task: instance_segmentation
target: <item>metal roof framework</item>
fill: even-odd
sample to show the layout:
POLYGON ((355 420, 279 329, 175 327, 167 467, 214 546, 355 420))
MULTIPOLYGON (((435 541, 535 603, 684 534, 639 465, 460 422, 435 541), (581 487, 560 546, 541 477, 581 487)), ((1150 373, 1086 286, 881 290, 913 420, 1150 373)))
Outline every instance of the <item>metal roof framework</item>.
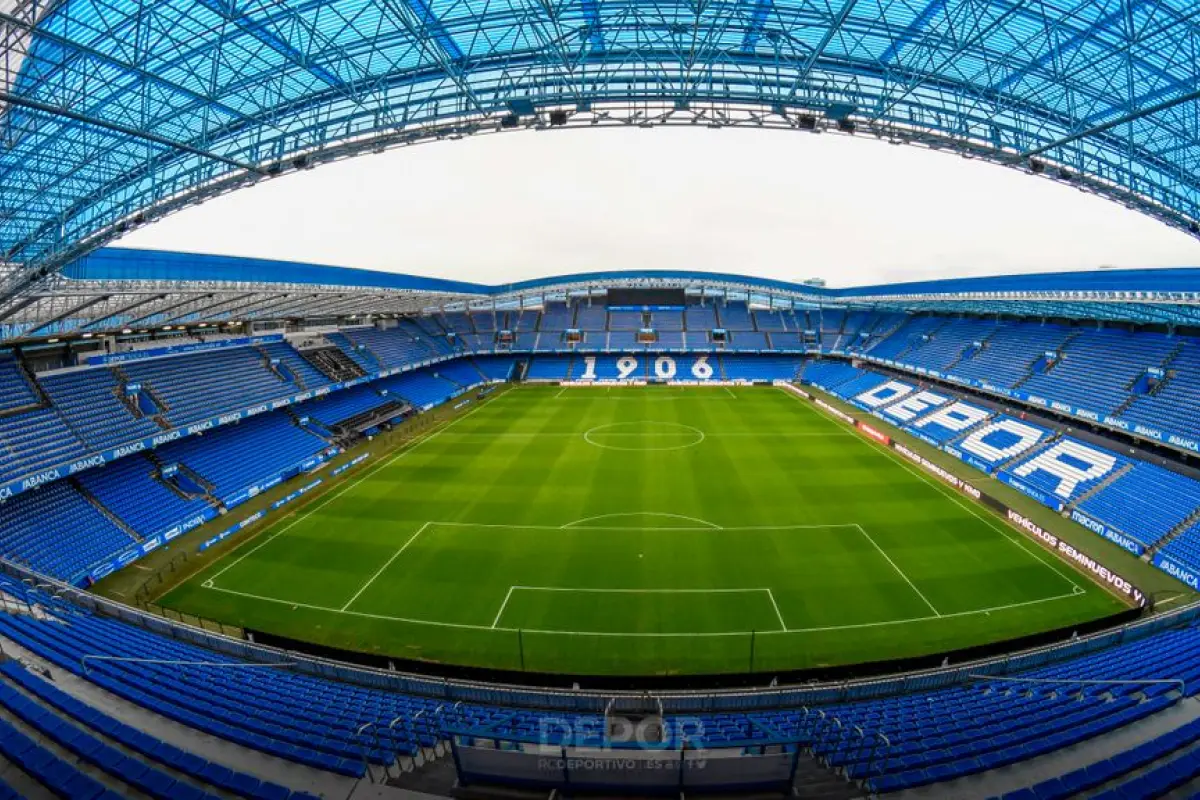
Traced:
POLYGON ((898 312, 1046 318, 1167 327, 1200 328, 1200 269, 1126 270, 952 279, 834 289, 731 273, 652 270, 599 272, 549 277, 498 286, 340 267, 208 255, 105 248, 79 260, 22 294, 0 321, 0 341, 26 340, 257 322, 354 322, 380 316, 414 314, 430 310, 512 310, 600 295, 610 288, 676 288, 695 296, 745 300, 760 308, 862 308, 898 312))
POLYGON ((0 3, 0 265, 0 314, 62 266, 130 229, 195 202, 286 172, 365 152, 440 138, 528 128, 655 124, 772 127, 875 135, 993 160, 1098 192, 1195 233, 1200 219, 1200 9, 1187 0, 50 0, 0 3))

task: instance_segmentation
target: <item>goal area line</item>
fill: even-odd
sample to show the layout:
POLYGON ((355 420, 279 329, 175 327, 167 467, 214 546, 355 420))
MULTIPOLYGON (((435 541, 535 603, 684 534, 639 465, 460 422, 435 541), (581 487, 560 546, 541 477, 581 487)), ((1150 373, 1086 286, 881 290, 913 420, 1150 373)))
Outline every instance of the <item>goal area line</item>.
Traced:
MULTIPOLYGON (((770 588, 610 588, 588 587, 553 587, 514 585, 509 588, 492 624, 491 629, 496 630, 514 592, 520 591, 535 592, 592 594, 626 594, 697 595, 746 594, 765 593, 779 624, 779 630, 770 632, 788 632, 788 627, 770 588)), ((578 632, 582 634, 595 635, 599 632, 578 632)), ((769 632, 765 630, 756 632, 769 632)))

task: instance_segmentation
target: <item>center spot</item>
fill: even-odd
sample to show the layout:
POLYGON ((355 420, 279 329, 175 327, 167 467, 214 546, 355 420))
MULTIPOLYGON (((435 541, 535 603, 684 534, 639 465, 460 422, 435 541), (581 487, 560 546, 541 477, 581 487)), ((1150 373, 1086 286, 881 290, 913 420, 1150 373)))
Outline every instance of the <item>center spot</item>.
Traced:
POLYGON ((592 428, 584 434, 584 440, 595 446, 610 450, 631 451, 666 451, 683 449, 697 445, 704 440, 705 436, 701 430, 691 426, 673 422, 649 421, 638 421, 606 424, 592 428))

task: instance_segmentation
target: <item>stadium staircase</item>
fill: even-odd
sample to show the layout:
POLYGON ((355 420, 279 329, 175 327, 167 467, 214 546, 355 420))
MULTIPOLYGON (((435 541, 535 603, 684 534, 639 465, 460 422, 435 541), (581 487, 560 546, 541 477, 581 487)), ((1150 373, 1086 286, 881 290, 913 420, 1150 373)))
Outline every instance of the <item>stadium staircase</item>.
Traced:
POLYGON ((1112 472, 1102 480, 1090 488, 1072 502, 1068 504, 1068 508, 1076 508, 1089 499, 1103 491, 1134 468, 1134 462, 1128 462, 1112 472))
POLYGON ((23 359, 17 357, 16 362, 17 370, 21 377, 29 387, 37 399, 36 402, 17 407, 6 409, 0 416, 9 416, 34 410, 52 407, 52 400, 41 385, 36 379, 33 373, 23 359))
POLYGON ((375 371, 379 371, 382 363, 376 354, 367 346, 355 340, 348 330, 343 329, 339 332, 346 340, 375 371))
MULTIPOLYGON (((1066 358, 1066 352, 1071 343, 1082 334, 1083 330, 1072 330, 1054 349, 1059 357, 1044 366, 1039 374, 1050 374, 1058 364, 1066 358)), ((1037 367, 1044 357, 1044 353, 1040 353, 1031 362, 1026 373, 1013 384, 1012 389, 1019 388, 1039 373, 1037 367)))
MULTIPOLYGON (((171 406, 148 383, 143 383, 141 389, 152 401, 158 410, 159 414, 149 415, 149 418, 163 430, 169 430, 174 426, 167 416, 171 406)), ((118 365, 114 365, 109 368, 118 379, 121 390, 115 390, 118 398, 130 411, 134 417, 141 419, 147 417, 145 413, 131 397, 123 392, 124 387, 131 383, 137 383, 118 365)))
POLYGON ((850 800, 866 797, 865 793, 856 785, 823 764, 816 757, 804 751, 798 758, 793 784, 793 797, 803 800, 850 800))
POLYGON ((282 364, 272 364, 273 357, 263 346, 257 345, 252 348, 261 355, 263 366, 280 380, 285 383, 291 383, 295 385, 302 391, 308 389, 301 375, 291 370, 285 368, 281 369, 282 364))
POLYGON ((1155 554, 1164 548, 1169 543, 1200 522, 1200 507, 1197 507, 1189 516, 1178 524, 1157 541, 1147 548, 1142 557, 1143 560, 1149 562, 1155 554))
POLYGON ((67 479, 70 484, 82 497, 115 526, 134 541, 139 543, 143 541, 143 537, 110 510, 84 486, 77 477, 71 477, 67 479))
POLYGON ((996 333, 999 329, 998 325, 986 335, 979 340, 980 344, 979 348, 974 348, 973 344, 967 344, 951 362, 946 367, 943 371, 948 374, 952 374, 954 369, 967 357, 968 352, 972 352, 972 358, 988 348, 990 340, 996 333))

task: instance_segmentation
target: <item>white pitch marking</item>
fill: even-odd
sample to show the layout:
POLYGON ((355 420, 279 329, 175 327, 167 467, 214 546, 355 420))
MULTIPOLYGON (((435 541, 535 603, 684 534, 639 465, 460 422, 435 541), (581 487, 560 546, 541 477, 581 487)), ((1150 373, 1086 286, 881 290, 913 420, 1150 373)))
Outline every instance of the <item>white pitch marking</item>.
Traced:
MULTIPOLYGON (((1016 546, 1023 550, 1067 582, 1074 588, 1087 592, 1070 577, 1036 551, 1029 549, 1022 540, 1013 537, 1010 531, 962 501, 953 491, 924 474, 908 463, 890 448, 882 450, 907 471, 932 487, 972 515, 986 524, 1016 546)), ((792 397, 805 408, 809 408, 799 396, 781 389, 788 396, 792 397)), ((832 425, 838 425, 829 416, 814 412, 820 418, 832 425)), ((870 441, 856 434, 855 438, 870 446, 870 441)))
POLYGON ((706 523, 706 527, 684 527, 672 526, 662 527, 594 526, 568 527, 576 523, 560 526, 550 525, 522 524, 484 523, 455 521, 435 521, 427 524, 438 526, 491 528, 513 530, 589 531, 593 530, 616 531, 654 531, 659 532, 690 531, 756 531, 859 528, 858 523, 843 523, 796 525, 777 525, 743 526, 725 528, 721 527, 712 527, 713 523, 706 523))
POLYGON ((492 629, 496 629, 504 611, 511 597, 513 592, 518 587, 510 586, 491 626, 492 629))
POLYGON ((918 588, 908 576, 899 567, 886 552, 866 531, 861 525, 856 525, 859 531, 878 551, 888 562, 893 568, 934 613, 935 616, 940 617, 943 616, 938 610, 918 588))
POLYGON ((788 628, 784 620, 778 605, 774 597, 773 591, 769 588, 764 591, 766 591, 780 624, 780 632, 787 632, 788 628))
MULTIPOLYGON (((434 431, 389 459, 377 465, 354 481, 345 485, 339 490, 306 509, 289 524, 267 538, 256 546, 228 564, 207 580, 214 581, 234 566, 301 522, 326 505, 377 472, 387 467, 456 424, 470 416, 483 407, 483 405, 478 405, 473 409, 445 426, 434 431)), ((230 555, 244 545, 254 541, 254 539, 246 539, 231 550, 230 555)), ((300 508, 287 515, 298 514, 300 508)))
POLYGON ((423 525, 414 533, 410 537, 360 588, 340 610, 344 611, 365 592, 368 587, 390 566, 398 556, 402 554, 411 544, 431 523, 428 522, 423 525))
POLYGON ((729 631, 701 633, 640 632, 611 632, 521 629, 462 623, 456 623, 401 617, 350 610, 344 610, 212 586, 211 590, 262 601, 357 617, 419 625, 470 630, 495 631, 544 635, 655 638, 697 637, 702 638, 759 635, 812 633, 900 625, 976 615, 1050 602, 1075 596, 1071 593, 998 606, 944 614, 939 617, 928 616, 843 625, 790 629, 778 631, 729 631))
MULTIPOLYGON (((621 512, 597 515, 573 521, 560 526, 561 529, 567 529, 597 520, 618 517, 628 517, 645 516, 664 517, 696 522, 715 530, 719 530, 723 527, 699 518, 678 514, 662 512, 648 512, 621 512)), ((658 530, 655 528, 647 528, 643 526, 630 528, 630 530, 658 530)))

